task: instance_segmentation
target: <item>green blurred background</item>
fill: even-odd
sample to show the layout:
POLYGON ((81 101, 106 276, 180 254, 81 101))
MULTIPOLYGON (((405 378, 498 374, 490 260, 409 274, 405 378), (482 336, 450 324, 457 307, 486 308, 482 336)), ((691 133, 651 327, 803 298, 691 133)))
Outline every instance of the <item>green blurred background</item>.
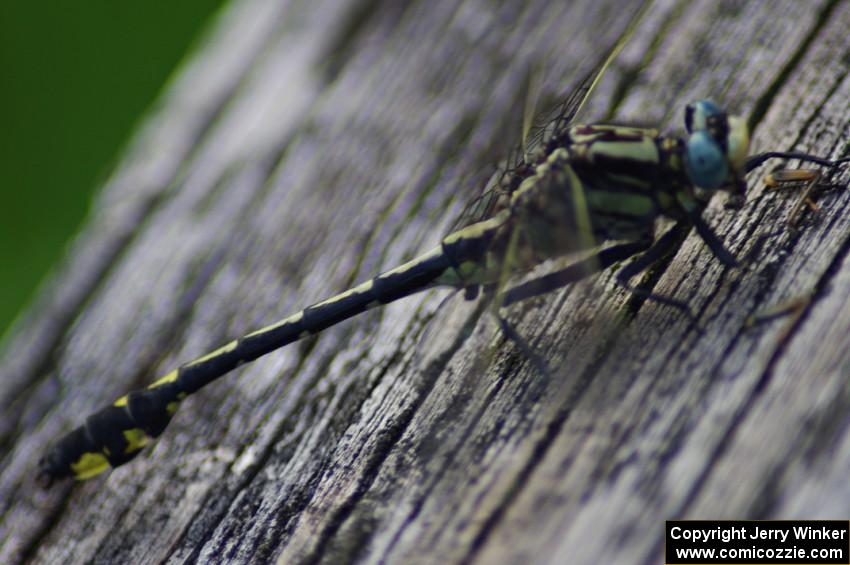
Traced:
POLYGON ((139 120, 225 1, 201 0, 130 2, 91 0, 84 2, 56 3, 0 2, 0 169, 3 181, 0 196, 0 337, 28 302, 42 279, 60 258, 85 217, 93 192, 107 175, 139 120))

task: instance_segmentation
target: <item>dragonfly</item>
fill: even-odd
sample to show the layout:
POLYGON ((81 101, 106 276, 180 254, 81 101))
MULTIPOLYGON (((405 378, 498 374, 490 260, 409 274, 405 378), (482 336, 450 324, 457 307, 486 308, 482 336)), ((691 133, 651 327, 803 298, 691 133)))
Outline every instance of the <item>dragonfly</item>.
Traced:
POLYGON ((673 252, 684 234, 693 228, 719 262, 731 268, 740 264, 702 217, 709 198, 720 191, 742 199, 747 189, 746 175, 770 159, 795 159, 831 170, 850 159, 830 160, 799 152, 770 152, 749 156, 749 133, 745 120, 704 99, 685 107, 685 136, 666 134, 657 129, 607 124, 576 125, 572 119, 593 87, 589 86, 565 101, 554 120, 536 131, 538 144, 501 173, 497 186, 474 201, 464 223, 420 256, 356 286, 237 339, 162 376, 146 388, 130 392, 90 416, 80 426, 59 439, 39 462, 37 480, 45 487, 70 476, 81 481, 133 460, 152 440, 162 434, 185 398, 240 366, 294 342, 309 337, 371 309, 435 287, 449 287, 464 291, 466 299, 474 299, 482 288, 500 308, 550 292, 631 258, 616 274, 617 283, 640 296, 681 308, 679 301, 632 286, 630 280, 673 252), (560 270, 507 288, 505 278, 530 271, 547 260, 583 252, 583 257, 560 270), (673 221, 673 227, 657 237, 656 220, 665 217, 673 221))

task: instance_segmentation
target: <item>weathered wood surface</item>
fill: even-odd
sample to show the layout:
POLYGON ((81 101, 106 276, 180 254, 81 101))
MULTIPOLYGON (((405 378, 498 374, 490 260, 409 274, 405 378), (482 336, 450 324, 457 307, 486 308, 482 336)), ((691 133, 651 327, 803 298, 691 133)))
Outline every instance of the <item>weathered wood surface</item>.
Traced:
MULTIPOLYGON (((693 234, 669 264, 647 279, 657 291, 689 302, 699 314, 700 329, 673 308, 638 301, 614 286, 610 272, 510 310, 510 317, 554 369, 553 379, 542 378, 472 304, 438 291, 400 301, 245 367, 186 401, 164 436, 134 462, 101 478, 42 491, 31 481, 36 462, 51 439, 117 396, 230 339, 406 260, 436 243, 466 199, 491 175, 493 163, 519 139, 518 110, 524 101, 529 67, 543 70, 545 100, 567 91, 613 44, 638 8, 616 0, 479 2, 473 1, 243 0, 232 5, 153 110, 93 208, 88 224, 32 309, 7 339, 0 364, 2 443, 0 562, 170 562, 225 560, 233 562, 658 563, 665 518, 846 518, 850 504, 850 419, 850 273, 846 190, 823 198, 821 212, 805 216, 800 232, 781 229, 793 199, 764 192, 754 173, 749 205, 737 214, 723 210, 720 199, 708 212, 709 222, 738 256, 748 255, 764 233, 778 232, 744 270, 725 270, 693 234), (814 297, 801 314, 748 328, 747 316, 810 292, 814 297)), ((582 117, 640 120, 679 130, 685 102, 710 96, 752 119, 754 151, 798 149, 835 157, 847 152, 850 2, 788 2, 655 2, 604 79, 582 117)))

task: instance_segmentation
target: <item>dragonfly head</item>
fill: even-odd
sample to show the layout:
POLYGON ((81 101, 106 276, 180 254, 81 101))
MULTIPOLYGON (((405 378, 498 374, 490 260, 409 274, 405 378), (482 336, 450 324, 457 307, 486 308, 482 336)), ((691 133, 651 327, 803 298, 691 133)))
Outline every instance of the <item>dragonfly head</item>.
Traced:
POLYGON ((748 128, 744 120, 737 116, 729 115, 708 99, 687 105, 685 116, 686 129, 689 135, 687 140, 685 154, 685 167, 688 177, 695 186, 708 190, 724 189, 741 192, 746 185, 742 181, 744 168, 748 152, 749 138, 748 128))

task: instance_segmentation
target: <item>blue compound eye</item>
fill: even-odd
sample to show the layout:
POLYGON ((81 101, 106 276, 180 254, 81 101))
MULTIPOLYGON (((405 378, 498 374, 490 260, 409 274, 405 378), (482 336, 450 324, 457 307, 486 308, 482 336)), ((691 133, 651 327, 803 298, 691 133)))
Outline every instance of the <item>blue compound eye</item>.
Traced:
POLYGON ((706 189, 716 189, 723 185, 729 176, 729 168, 726 157, 720 146, 707 131, 701 130, 691 134, 687 142, 686 159, 686 169, 691 181, 698 187, 706 189))
POLYGON ((692 133, 697 130, 702 130, 707 128, 707 118, 724 113, 715 103, 709 100, 701 100, 687 105, 685 113, 685 125, 688 133, 692 133))

